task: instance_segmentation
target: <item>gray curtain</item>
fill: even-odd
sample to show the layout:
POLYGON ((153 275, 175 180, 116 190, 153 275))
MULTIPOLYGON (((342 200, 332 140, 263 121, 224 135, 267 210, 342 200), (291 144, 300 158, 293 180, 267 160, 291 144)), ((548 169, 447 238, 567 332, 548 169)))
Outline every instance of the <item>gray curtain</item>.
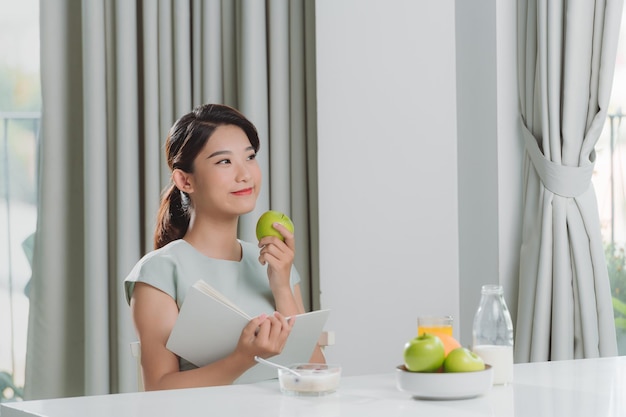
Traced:
POLYGON ((617 0, 518 0, 518 46, 519 92, 522 129, 526 148, 523 197, 523 231, 520 258, 519 297, 515 341, 515 362, 541 361, 617 355, 614 319, 595 194, 591 179, 595 157, 594 148, 605 122, 613 78, 623 1, 617 0))
POLYGON ((121 281, 141 256, 152 248, 152 233, 161 190, 170 181, 162 147, 169 128, 178 116, 205 102, 219 102, 237 107, 257 125, 262 143, 259 157, 264 175, 264 188, 255 212, 243 217, 240 234, 243 239, 254 240, 254 224, 259 214, 270 208, 288 212, 296 224, 298 252, 296 265, 301 273, 307 308, 316 302, 309 289, 317 270, 316 235, 316 191, 314 48, 314 3, 303 0, 133 0, 40 0, 42 96, 43 103, 40 157, 38 224, 35 242, 26 367, 25 399, 37 399, 133 391, 138 386, 129 343, 136 339, 121 281))

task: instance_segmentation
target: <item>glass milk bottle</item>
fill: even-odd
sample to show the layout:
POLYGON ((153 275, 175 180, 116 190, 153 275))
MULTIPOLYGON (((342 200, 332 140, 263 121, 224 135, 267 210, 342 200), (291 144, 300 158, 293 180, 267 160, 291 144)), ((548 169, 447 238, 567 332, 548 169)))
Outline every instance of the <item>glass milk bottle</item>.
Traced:
POLYGON ((511 383, 513 379, 513 327, 510 314, 503 296, 503 288, 499 285, 483 285, 481 291, 481 297, 479 306, 474 317, 473 326, 473 351, 483 358, 484 362, 493 367, 493 384, 504 384, 511 383))

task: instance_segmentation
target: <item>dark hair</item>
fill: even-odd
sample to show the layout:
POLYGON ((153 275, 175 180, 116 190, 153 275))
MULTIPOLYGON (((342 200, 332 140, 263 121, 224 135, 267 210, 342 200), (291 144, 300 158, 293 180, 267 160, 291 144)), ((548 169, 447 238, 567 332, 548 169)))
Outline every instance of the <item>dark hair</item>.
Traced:
MULTIPOLYGON (((165 146, 165 152, 168 165, 171 171, 178 169, 188 173, 193 173, 193 162, 217 127, 224 125, 232 125, 240 127, 246 134, 254 150, 258 152, 260 145, 257 131, 255 127, 243 114, 231 107, 219 104, 207 104, 197 107, 191 112, 180 117, 174 124, 169 131, 165 146)), ((154 236, 154 248, 158 249, 172 241, 183 237, 188 229, 190 218, 190 209, 188 195, 177 188, 175 184, 171 184, 163 191, 154 236)))

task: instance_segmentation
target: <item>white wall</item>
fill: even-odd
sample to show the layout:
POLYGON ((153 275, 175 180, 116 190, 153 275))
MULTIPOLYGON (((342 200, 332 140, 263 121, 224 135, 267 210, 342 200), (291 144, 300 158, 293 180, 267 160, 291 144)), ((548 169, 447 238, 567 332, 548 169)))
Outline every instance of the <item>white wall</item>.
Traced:
POLYGON ((471 344, 471 326, 474 314, 479 302, 481 285, 489 283, 494 284, 498 282, 498 233, 497 222, 498 210, 497 117, 496 18, 496 7, 488 7, 495 0, 476 0, 472 1, 458 0, 456 4, 457 88, 457 104, 459 169, 459 241, 460 289, 463 296, 460 300, 460 313, 463 320, 461 331, 462 344, 471 344))
POLYGON ((471 322, 480 298, 480 286, 489 283, 499 283, 504 286, 506 300, 515 322, 517 303, 517 279, 521 226, 521 165, 523 148, 519 130, 516 71, 516 2, 499 2, 495 0, 456 1, 457 91, 458 148, 459 160, 459 192, 460 288, 461 342, 465 345, 471 344, 471 322))
POLYGON ((498 206, 499 266, 498 270, 500 282, 504 287, 506 300, 515 324, 518 309, 517 297, 520 247, 521 243, 522 193, 522 178, 524 149, 518 112, 519 106, 517 84, 516 2, 497 2, 496 12, 497 54, 497 102, 498 112, 497 119, 498 151, 498 206))
POLYGON ((416 335, 416 317, 421 314, 459 314, 458 224, 454 1, 418 2, 411 0, 318 0, 316 9, 320 255, 321 307, 333 309, 327 328, 336 331, 336 345, 327 349, 327 360, 341 362, 347 375, 386 371, 401 363, 403 344, 416 335))
POLYGON ((416 317, 421 314, 452 314, 456 320, 455 334, 465 346, 471 344, 471 324, 483 283, 503 283, 507 300, 514 315, 518 265, 521 168, 521 142, 518 131, 515 62, 515 3, 492 0, 417 2, 413 0, 316 0, 319 169, 320 271, 321 307, 333 309, 327 328, 337 331, 336 345, 327 349, 328 360, 343 364, 346 375, 388 371, 402 362, 402 346, 416 333, 416 317))

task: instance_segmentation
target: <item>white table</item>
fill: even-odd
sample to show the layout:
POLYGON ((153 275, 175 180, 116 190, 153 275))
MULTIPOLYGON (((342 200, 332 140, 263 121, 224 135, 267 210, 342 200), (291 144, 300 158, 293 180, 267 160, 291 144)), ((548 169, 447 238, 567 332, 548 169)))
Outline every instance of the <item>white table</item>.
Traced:
POLYGON ((281 394, 276 380, 246 385, 82 397, 2 404, 0 417, 33 416, 66 417, 119 417, 142 416, 159 417, 182 416, 187 417, 217 415, 221 416, 288 417, 320 416, 327 417, 343 416, 376 417, 411 416, 464 417, 497 416, 524 417, 556 416, 579 417, 626 417, 626 357, 607 358, 524 364, 515 365, 514 384, 507 386, 495 386, 485 395, 471 399, 450 401, 436 401, 416 400, 395 387, 395 373, 344 377, 337 392, 325 397, 290 397, 281 394))

